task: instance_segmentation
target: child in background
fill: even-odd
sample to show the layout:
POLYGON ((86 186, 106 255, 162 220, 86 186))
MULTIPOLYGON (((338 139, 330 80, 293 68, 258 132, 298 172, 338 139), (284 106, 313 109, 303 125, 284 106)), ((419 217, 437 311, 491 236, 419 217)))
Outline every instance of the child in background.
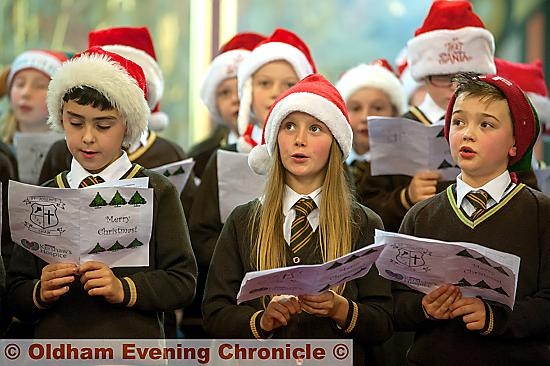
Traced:
POLYGON ((361 187, 361 182, 365 177, 370 175, 370 151, 367 117, 372 116, 395 117, 402 115, 405 109, 405 103, 403 89, 401 84, 386 60, 378 60, 369 65, 362 64, 350 69, 343 74, 335 85, 345 101, 353 133, 353 146, 346 162, 350 166, 356 191, 361 187))
POLYGON ((373 242, 375 228, 383 228, 379 217, 369 209, 358 204, 354 200, 346 180, 343 164, 352 147, 352 133, 344 102, 336 89, 322 76, 314 74, 307 77, 278 97, 268 114, 263 135, 264 144, 254 148, 249 155, 249 165, 258 173, 269 172, 263 197, 240 206, 233 211, 224 227, 217 244, 209 271, 203 306, 205 328, 211 336, 218 338, 298 339, 349 338, 354 340, 354 365, 374 364, 372 345, 383 342, 392 334, 390 283, 377 275, 375 267, 365 276, 336 287, 319 295, 292 296, 277 294, 236 305, 236 298, 242 279, 247 272, 303 264, 318 264, 334 259, 373 242), (305 234, 295 233, 291 226, 298 229, 305 234))
POLYGON ((19 246, 15 247, 7 277, 8 303, 19 319, 35 323, 34 338, 164 338, 163 313, 185 306, 192 301, 196 283, 196 265, 189 240, 184 213, 175 188, 167 178, 131 163, 123 147, 138 138, 146 130, 149 111, 146 99, 147 91, 143 71, 138 65, 118 55, 99 48, 92 48, 66 62, 52 80, 48 93, 49 124, 64 131, 69 151, 73 156, 70 171, 65 171, 46 183, 48 187, 75 188, 83 186, 87 180, 106 181, 139 177, 148 177, 149 187, 154 189, 153 224, 148 267, 123 267, 111 269, 102 262, 91 261, 78 265, 71 263, 47 264, 19 246))
POLYGON ((196 145, 189 150, 189 156, 195 160, 194 171, 196 176, 200 178, 212 153, 224 145, 237 143, 238 135, 237 121, 239 106, 237 75, 238 66, 242 61, 259 42, 263 41, 266 37, 257 33, 243 32, 236 35, 221 47, 217 56, 212 60, 204 77, 200 92, 201 99, 207 107, 212 119, 216 124, 216 128, 210 137, 196 145))
POLYGON ((513 171, 526 169, 531 163, 532 150, 539 132, 537 116, 521 89, 511 82, 499 76, 476 76, 466 74, 456 77, 457 89, 449 104, 445 122, 445 135, 449 142, 452 156, 462 170, 455 183, 434 197, 414 206, 405 216, 400 231, 405 234, 446 241, 471 242, 519 256, 521 261, 513 310, 501 304, 478 297, 474 298, 462 296, 458 287, 445 283, 426 296, 399 284, 394 285, 394 314, 397 329, 416 330, 415 340, 407 356, 412 365, 550 365, 549 335, 550 331, 550 244, 550 198, 516 181, 513 171))

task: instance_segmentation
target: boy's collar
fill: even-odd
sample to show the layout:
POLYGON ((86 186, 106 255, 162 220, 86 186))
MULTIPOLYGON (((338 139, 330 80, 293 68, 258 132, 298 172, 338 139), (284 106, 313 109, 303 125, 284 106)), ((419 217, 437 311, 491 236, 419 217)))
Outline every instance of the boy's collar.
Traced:
POLYGON ((457 185, 456 189, 457 195, 456 201, 458 207, 460 207, 464 198, 469 192, 474 191, 478 191, 482 189, 488 193, 490 197, 498 203, 503 198, 504 194, 509 186, 511 182, 510 174, 506 169, 502 174, 488 182, 482 186, 476 188, 472 187, 462 180, 462 174, 457 175, 457 185))
POLYGON ((424 114, 430 121, 433 124, 444 124, 444 119, 441 119, 442 116, 445 116, 446 111, 440 107, 436 104, 428 93, 426 93, 425 97, 421 104, 416 107, 421 110, 424 114))
POLYGON ((127 152, 122 151, 122 155, 116 160, 110 164, 98 174, 92 174, 83 168, 79 162, 73 157, 71 164, 71 168, 67 176, 67 180, 69 184, 70 188, 78 188, 81 181, 89 175, 98 176, 98 175, 106 181, 118 180, 133 166, 126 153, 127 152))

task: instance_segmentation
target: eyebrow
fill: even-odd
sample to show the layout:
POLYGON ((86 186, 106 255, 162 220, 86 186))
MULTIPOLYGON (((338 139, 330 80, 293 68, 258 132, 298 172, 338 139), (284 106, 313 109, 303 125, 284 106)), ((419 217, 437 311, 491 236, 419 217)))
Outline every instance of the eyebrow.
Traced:
MULTIPOLYGON (((92 121, 114 120, 116 119, 116 116, 108 115, 107 116, 103 116, 92 118, 92 121)), ((85 119, 85 117, 79 114, 67 110, 66 113, 68 114, 72 117, 83 119, 85 119)))

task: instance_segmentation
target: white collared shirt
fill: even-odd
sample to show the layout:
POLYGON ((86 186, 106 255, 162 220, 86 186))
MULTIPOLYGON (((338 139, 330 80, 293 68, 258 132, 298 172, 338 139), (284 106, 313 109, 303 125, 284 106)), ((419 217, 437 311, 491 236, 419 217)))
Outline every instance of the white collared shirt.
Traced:
POLYGON ((515 184, 511 184, 511 179, 508 171, 506 170, 500 175, 487 183, 481 187, 475 188, 471 187, 461 179, 461 173, 457 178, 457 183, 456 187, 457 195, 457 206, 462 208, 468 215, 472 215, 475 209, 469 200, 464 198, 470 191, 478 191, 482 189, 490 195, 486 207, 489 208, 500 202, 505 196, 508 193, 515 187, 515 184))
POLYGON ((416 107, 421 110, 424 114, 430 121, 433 125, 444 125, 444 117, 442 120, 441 117, 445 115, 446 111, 437 105, 433 100, 427 92, 425 97, 421 104, 416 107))
POLYGON ((105 182, 119 179, 133 166, 125 151, 122 151, 122 155, 116 160, 110 164, 102 171, 98 174, 92 174, 83 168, 75 158, 73 157, 71 164, 71 168, 67 176, 67 180, 69 184, 70 188, 77 188, 82 180, 88 176, 100 176, 105 182))
POLYGON ((232 144, 237 143, 239 135, 235 132, 231 130, 230 130, 227 137, 227 144, 232 144))
POLYGON ((321 187, 306 195, 302 195, 295 192, 287 185, 285 185, 285 189, 283 203, 283 214, 285 217, 283 225, 283 230, 284 238, 287 244, 290 245, 291 231, 292 222, 294 221, 296 214, 295 210, 293 208, 294 205, 299 199, 308 197, 314 200, 317 207, 307 216, 308 220, 314 232, 317 228, 319 223, 319 207, 321 196, 321 187))
POLYGON ((354 161, 358 160, 359 161, 366 161, 370 162, 371 160, 371 155, 370 151, 368 151, 364 154, 360 155, 352 148, 348 157, 345 162, 349 165, 351 165, 354 161))
POLYGON ((147 128, 141 135, 139 139, 131 143, 129 147, 128 148, 128 152, 131 154, 138 150, 139 148, 143 146, 147 146, 147 142, 150 135, 150 130, 147 128))

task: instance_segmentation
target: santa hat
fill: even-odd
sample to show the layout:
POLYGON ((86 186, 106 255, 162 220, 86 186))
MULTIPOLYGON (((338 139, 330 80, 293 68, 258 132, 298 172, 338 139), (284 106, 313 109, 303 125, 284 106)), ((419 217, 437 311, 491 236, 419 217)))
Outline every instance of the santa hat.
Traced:
POLYGON ((271 160, 277 140, 277 136, 282 120, 294 112, 304 112, 316 118, 328 127, 341 149, 344 161, 351 151, 353 135, 348 116, 345 102, 336 88, 325 78, 319 74, 311 74, 283 93, 276 100, 269 111, 263 131, 262 144, 254 147, 248 157, 249 166, 258 174, 266 174, 271 166, 271 160))
POLYGON ((517 63, 495 58, 495 62, 497 70, 497 75, 501 76, 513 82, 521 88, 528 96, 536 111, 540 121, 550 127, 550 100, 548 96, 548 91, 545 80, 542 62, 536 59, 533 63, 517 63))
POLYGON ((70 60, 64 63, 52 79, 49 85, 47 97, 47 104, 49 115, 48 123, 53 129, 62 130, 62 122, 63 96, 72 89, 85 86, 96 90, 106 98, 121 115, 126 124, 126 130, 124 143, 128 144, 138 139, 147 127, 148 116, 150 112, 147 102, 147 88, 144 73, 139 65, 117 54, 109 52, 99 47, 93 47, 75 56, 70 60))
POLYGON ((406 106, 402 85, 386 60, 378 60, 369 65, 361 64, 345 72, 336 83, 336 87, 346 102, 351 95, 360 89, 367 87, 376 88, 382 90, 389 96, 391 103, 396 109, 399 115, 404 114, 406 106))
POLYGON ((208 109, 213 119, 218 123, 222 123, 223 121, 216 104, 216 90, 220 83, 227 79, 237 77, 237 70, 240 63, 251 51, 258 43, 266 39, 266 37, 258 33, 244 32, 236 35, 219 49, 220 51, 210 64, 207 70, 202 83, 200 91, 200 97, 208 109))
POLYGON ((248 152, 255 144, 250 135, 252 129, 248 126, 250 122, 250 112, 252 101, 252 84, 251 79, 253 74, 260 68, 266 64, 271 62, 280 60, 287 61, 293 68, 300 80, 316 71, 315 65, 308 47, 297 35, 285 29, 276 29, 273 34, 257 45, 247 57, 239 65, 237 74, 240 103, 238 117, 238 131, 240 135, 237 145, 238 152, 248 152))
POLYGON ((428 14, 421 27, 416 30, 415 37, 408 41, 407 55, 413 79, 419 81, 429 75, 436 75, 453 74, 461 72, 472 72, 480 74, 492 74, 496 72, 494 61, 494 37, 485 27, 482 21, 474 12, 470 2, 459 0, 436 0, 432 4, 428 14))
POLYGON ((16 73, 25 69, 35 69, 45 74, 51 78, 61 66, 63 62, 67 61, 68 57, 66 53, 46 50, 28 50, 16 57, 11 66, 7 79, 7 85, 9 89, 16 73))
MULTIPOLYGON (((479 80, 491 85, 498 89, 504 95, 508 105, 512 119, 514 133, 516 152, 516 156, 510 157, 507 168, 511 171, 523 171, 531 169, 532 155, 532 150, 538 136, 540 127, 537 114, 524 93, 516 84, 500 76, 494 75, 477 76, 479 80)), ((445 136, 448 141, 450 125, 453 109, 457 96, 457 92, 452 96, 448 105, 445 120, 445 136)))
POLYGON ((149 127, 156 131, 162 130, 169 124, 169 118, 165 113, 160 111, 160 102, 162 98, 164 90, 164 80, 162 71, 158 63, 151 35, 147 27, 114 27, 99 30, 91 31, 88 36, 88 47, 100 46, 106 50, 120 55, 138 64, 144 72, 147 84, 148 94, 147 102, 152 112, 149 119, 149 127))

